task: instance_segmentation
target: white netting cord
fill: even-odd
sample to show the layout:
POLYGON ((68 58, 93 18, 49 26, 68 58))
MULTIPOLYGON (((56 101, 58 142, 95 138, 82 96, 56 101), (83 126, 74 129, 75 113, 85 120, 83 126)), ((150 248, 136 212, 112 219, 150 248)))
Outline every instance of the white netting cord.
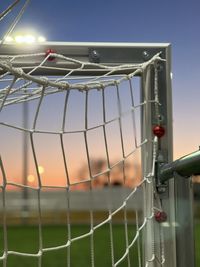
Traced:
MULTIPOLYGON (((137 241, 140 235, 140 232, 147 226, 148 222, 154 220, 153 195, 152 193, 152 200, 151 198, 152 204, 152 208, 151 213, 144 217, 144 219, 140 227, 137 227, 136 235, 135 236, 131 243, 128 244, 126 251, 122 257, 116 262, 114 266, 118 266, 127 256, 129 253, 129 251, 132 247, 137 241)), ((139 186, 144 185, 151 185, 153 189, 154 185, 154 179, 153 179, 155 176, 155 165, 157 157, 157 143, 158 141, 156 136, 152 142, 153 144, 152 167, 152 169, 150 173, 144 178, 139 186)), ((149 267, 149 263, 153 262, 155 259, 155 255, 154 250, 153 248, 153 253, 151 258, 145 262, 145 267, 149 267)))
POLYGON ((114 67, 98 64, 78 61, 61 55, 55 54, 45 56, 45 53, 39 53, 41 54, 19 56, 15 56, 11 58, 5 57, 0 57, 0 69, 4 73, 0 77, 0 83, 6 82, 9 84, 5 88, 1 88, 0 101, 1 106, 3 105, 7 105, 39 98, 43 89, 45 86, 45 95, 52 94, 60 91, 73 89, 78 90, 102 89, 111 86, 115 86, 117 82, 119 84, 126 80, 130 79, 135 76, 142 73, 145 68, 161 59, 158 53, 150 60, 142 64, 126 65, 114 66, 114 67), (62 79, 58 78, 54 80, 44 77, 38 77, 34 75, 34 72, 41 68, 44 70, 50 68, 44 64, 48 61, 48 57, 53 55, 57 59, 61 59, 68 63, 72 63, 74 68, 68 69, 64 69, 66 72, 62 79), (86 79, 87 81, 79 83, 70 83, 71 77, 75 72, 80 71, 87 70, 88 68, 92 70, 102 71, 106 74, 86 79), (15 68, 13 65, 16 59, 21 59, 29 57, 34 59, 40 56, 45 57, 36 67, 29 67, 30 70, 26 73, 24 68, 15 68), (117 76, 118 72, 126 72, 130 72, 126 75, 122 75, 118 77, 113 77, 114 73, 117 76), (10 75, 14 76, 9 83, 10 75), (25 83, 21 84, 23 80, 25 83))
MULTIPOLYGON (((42 256, 44 252, 52 251, 67 248, 68 258, 68 267, 70 266, 71 252, 70 253, 71 245, 79 240, 89 237, 90 239, 91 266, 95 267, 94 242, 94 234, 96 230, 109 223, 110 231, 110 241, 112 266, 119 266, 126 258, 130 267, 130 260, 129 255, 130 249, 134 246, 138 246, 139 267, 141 264, 139 241, 141 233, 149 222, 153 220, 154 214, 154 209, 153 194, 151 200, 152 211, 145 216, 143 221, 140 224, 136 214, 136 233, 131 242, 128 237, 127 220, 127 204, 135 195, 138 190, 143 186, 150 186, 154 189, 155 164, 157 153, 157 137, 153 141, 146 139, 138 143, 138 138, 134 135, 135 147, 129 154, 125 154, 122 127, 122 118, 127 114, 121 110, 119 91, 119 85, 124 81, 128 82, 132 92, 132 84, 131 79, 136 75, 140 74, 150 66, 161 60, 159 54, 155 55, 152 59, 142 64, 116 66, 112 67, 99 64, 89 63, 82 62, 53 53, 54 54, 46 56, 43 54, 8 57, 4 57, 0 62, 0 71, 2 74, 0 77, 0 110, 7 106, 39 98, 32 127, 28 129, 4 122, 0 122, 3 127, 8 127, 28 133, 30 138, 32 153, 37 171, 38 187, 34 188, 30 186, 8 181, 4 169, 2 160, 1 162, 1 168, 3 175, 4 183, 1 187, 4 195, 9 184, 21 188, 29 188, 36 191, 37 195, 39 227, 39 249, 37 253, 24 253, 16 251, 10 251, 7 245, 6 207, 5 198, 3 194, 4 220, 3 224, 4 240, 4 254, 0 258, 6 267, 6 262, 9 255, 17 255, 38 258, 38 267, 42 266, 42 256), (51 247, 44 247, 42 233, 41 191, 44 187, 41 176, 39 172, 39 164, 35 148, 34 137, 34 133, 51 133, 59 135, 60 139, 60 144, 65 171, 66 179, 66 187, 53 187, 54 189, 59 188, 66 189, 67 193, 67 211, 68 241, 62 245, 51 247), (151 143, 153 153, 150 172, 145 175, 137 185, 124 199, 120 206, 116 209, 109 208, 109 214, 107 218, 95 225, 94 222, 93 193, 92 182, 99 177, 107 174, 109 186, 110 184, 110 172, 117 166, 123 165, 123 177, 125 181, 125 161, 137 151, 147 144, 151 143), (97 89, 102 91, 103 106, 103 123, 93 127, 103 129, 103 135, 105 146, 107 168, 95 174, 92 174, 87 132, 94 129, 88 125, 87 106, 88 108, 88 92, 93 89, 97 89), (91 201, 90 212, 90 231, 74 238, 71 234, 71 229, 70 214, 71 210, 70 197, 70 190, 71 186, 77 185, 90 182, 89 188, 91 201), (68 172, 68 166, 63 138, 64 133, 82 133, 84 137, 89 173, 89 177, 83 181, 71 182, 68 172), (44 131, 36 129, 37 122, 43 100, 45 96, 56 93, 66 91, 66 96, 63 114, 62 127, 57 131, 44 131), (85 112, 85 124, 83 130, 68 132, 65 129, 65 118, 67 111, 67 107, 68 97, 71 90, 78 90, 86 93, 85 112), (122 158, 114 164, 110 163, 106 127, 112 122, 118 123, 120 134, 120 146, 122 150, 122 158), (113 237, 113 217, 121 211, 124 213, 124 225, 126 249, 123 255, 116 260, 113 237), (35 72, 39 69, 50 69, 46 64, 49 56, 55 57, 73 65, 72 68, 65 69, 66 73, 62 78, 36 77, 35 72), (106 87, 114 86, 117 92, 118 106, 118 116, 110 121, 106 121, 104 91, 106 87), (13 67, 15 60, 25 57, 40 57, 44 57, 38 66, 30 67, 27 69, 13 67), (73 78, 73 74, 79 71, 83 71, 88 68, 101 74, 90 77, 85 77, 83 82, 76 82, 77 78, 73 78), (118 74, 120 72, 129 74, 118 74)), ((136 126, 134 114, 137 108, 145 109, 147 105, 159 105, 159 100, 157 96, 157 87, 155 86, 155 99, 134 106, 134 100, 132 95, 132 107, 128 112, 132 114, 134 132, 136 132, 136 126)), ((157 258, 152 247, 153 255, 145 264, 149 266, 148 264, 157 258)), ((155 73, 155 84, 157 83, 157 77, 155 73)))
POLYGON ((13 9, 19 2, 21 0, 15 0, 12 4, 5 9, 0 15, 0 21, 2 21, 13 9))
MULTIPOLYGON (((165 257, 164 238, 164 234, 162 224, 158 225, 158 223, 154 226, 154 230, 156 233, 155 227, 159 228, 159 251, 157 256, 156 251, 157 251, 156 247, 158 244, 155 243, 155 239, 153 237, 152 242, 152 246, 153 250, 152 257, 148 260, 147 261, 145 267, 151 266, 151 263, 156 262, 161 266, 163 266, 165 262, 165 257)), ((159 139, 156 138, 156 142, 154 142, 153 155, 153 159, 155 159, 155 162, 153 162, 152 171, 153 176, 150 173, 150 178, 153 186, 151 187, 153 188, 152 195, 152 210, 154 214, 158 211, 161 212, 163 211, 162 206, 161 200, 156 187, 155 179, 153 179, 155 176, 155 168, 156 164, 155 164, 158 158, 159 144, 159 139)), ((155 113, 155 122, 157 125, 161 125, 162 119, 163 119, 160 112, 160 106, 161 106, 159 98, 158 83, 158 71, 160 62, 156 61, 158 62, 154 62, 154 97, 155 103, 154 101, 155 113)))

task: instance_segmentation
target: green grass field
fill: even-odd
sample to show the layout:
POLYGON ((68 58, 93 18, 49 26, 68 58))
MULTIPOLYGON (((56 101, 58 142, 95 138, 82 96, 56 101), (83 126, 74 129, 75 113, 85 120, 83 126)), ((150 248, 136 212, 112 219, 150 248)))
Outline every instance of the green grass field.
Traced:
MULTIPOLYGON (((39 246, 38 229, 33 226, 19 227, 21 226, 13 226, 8 228, 8 249, 14 251, 30 253, 37 253, 39 246)), ((111 266, 110 244, 109 233, 109 226, 107 225, 96 231, 95 230, 94 239, 94 258, 96 267, 111 266)), ((79 266, 91 266, 90 245, 90 237, 89 237, 73 242, 71 246, 71 262, 70 266, 74 267, 79 266)), ((67 239, 67 229, 63 226, 45 226, 43 229, 43 247, 52 247, 65 244, 67 239)), ((42 257, 42 267, 62 267, 67 266, 67 249, 66 248, 53 251, 45 252, 42 257)), ((124 254, 126 246, 125 243, 124 227, 121 225, 113 225, 114 252, 115 261, 119 259, 124 254)), ((38 259, 33 257, 14 256, 10 255, 8 258, 7 267, 38 267, 38 259)), ((89 227, 86 225, 74 225, 72 228, 72 237, 79 236, 89 231, 89 227)), ((137 266, 137 251, 134 245, 131 255, 131 262, 137 266)), ((129 229, 129 238, 131 239, 135 233, 135 227, 131 226, 129 229)), ((1 242, 1 256, 3 249, 3 239, 1 234, 0 244, 1 242)), ((127 267, 127 259, 120 266, 127 267)))
MULTIPOLYGON (((20 252, 33 253, 37 253, 39 246, 38 229, 33 226, 28 226, 24 227, 18 226, 13 226, 8 228, 8 249, 20 252)), ((94 258, 96 267, 103 267, 112 266, 111 262, 109 232, 109 226, 107 225, 96 231, 94 235, 94 258)), ((84 239, 73 242, 71 246, 71 267, 81 266, 86 267, 91 266, 90 245, 90 238, 84 238, 84 239)), ((67 231, 66 227, 62 226, 45 226, 43 229, 43 247, 52 247, 65 244, 66 243, 67 231)), ((66 248, 53 251, 45 252, 42 257, 42 267, 62 267, 67 266, 67 249, 66 248)), ((125 244, 124 227, 121 225, 113 225, 114 253, 115 261, 121 257, 125 250, 125 244)), ((7 267, 38 267, 38 257, 26 257, 9 255, 7 263, 7 267)), ((195 228, 196 246, 196 266, 200 266, 200 224, 197 224, 195 228)), ((74 237, 86 233, 89 229, 87 225, 74 225, 72 228, 72 236, 74 237)), ((137 257, 137 250, 135 245, 130 254, 131 266, 138 266, 137 257)), ((3 249, 3 236, 1 232, 0 239, 0 252, 2 257, 3 249)), ((135 233, 134 227, 129 229, 129 238, 131 239, 135 233)), ((124 267, 128 266, 126 259, 120 266, 124 267)), ((0 266, 3 267, 2 261, 0 261, 0 266)))

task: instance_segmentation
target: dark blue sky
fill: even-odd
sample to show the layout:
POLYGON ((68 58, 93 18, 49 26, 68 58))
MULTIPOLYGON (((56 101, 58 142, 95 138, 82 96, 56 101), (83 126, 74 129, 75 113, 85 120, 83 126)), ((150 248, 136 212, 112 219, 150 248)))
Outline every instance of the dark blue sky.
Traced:
MULTIPOLYGON (((138 1, 130 0, 109 0, 105 1, 85 0, 84 1, 78 0, 69 1, 65 0, 32 0, 29 5, 21 21, 16 28, 16 31, 22 28, 31 28, 46 36, 47 40, 52 41, 71 41, 126 42, 170 42, 172 45, 172 56, 173 86, 174 120, 175 155, 180 155, 196 148, 200 145, 199 137, 200 127, 200 107, 199 103, 200 97, 200 35, 200 0, 181 1, 175 0, 162 1, 158 0, 142 0, 138 1)), ((0 10, 14 1, 2 0, 0 10)), ((0 23, 0 35, 5 29, 5 25, 0 23)))

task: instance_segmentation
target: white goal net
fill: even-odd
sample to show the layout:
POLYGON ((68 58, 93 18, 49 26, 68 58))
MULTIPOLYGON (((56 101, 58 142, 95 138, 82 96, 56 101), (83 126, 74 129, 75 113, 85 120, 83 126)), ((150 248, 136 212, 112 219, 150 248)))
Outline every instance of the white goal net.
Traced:
POLYGON ((165 64, 161 53, 155 53, 144 62, 128 63, 98 63, 98 54, 93 52, 93 60, 87 61, 74 49, 79 58, 73 55, 69 57, 53 49, 45 50, 39 49, 35 52, 29 51, 23 54, 21 50, 13 53, 12 46, 4 45, 0 50, 0 103, 1 117, 0 122, 1 130, 0 134, 1 150, 0 194, 1 202, 0 210, 1 228, 0 261, 4 267, 9 266, 94 266, 165 266, 165 251, 163 229, 154 217, 155 213, 162 212, 163 207, 156 190, 155 177, 156 172, 155 167, 159 151, 162 146, 161 142, 163 132, 161 111, 163 107, 160 99, 159 82, 160 63, 165 64), (17 232, 22 231, 17 240, 17 232), (63 263, 58 262, 63 256, 63 263), (48 263, 48 256, 52 265, 48 263), (28 239, 25 235, 31 235, 28 239))

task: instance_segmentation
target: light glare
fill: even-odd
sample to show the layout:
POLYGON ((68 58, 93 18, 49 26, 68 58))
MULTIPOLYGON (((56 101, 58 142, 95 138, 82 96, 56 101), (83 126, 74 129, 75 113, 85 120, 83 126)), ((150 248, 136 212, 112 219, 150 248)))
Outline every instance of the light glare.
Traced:
POLYGON ((24 37, 24 42, 26 43, 30 43, 28 44, 33 43, 35 42, 35 37, 32 35, 27 35, 25 36, 24 37))
POLYGON ((43 174, 44 172, 44 167, 42 166, 38 166, 38 168, 39 174, 43 174))
POLYGON ((27 179, 28 181, 28 182, 32 183, 36 180, 35 179, 34 175, 28 175, 27 179))
POLYGON ((21 43, 25 42, 24 41, 24 36, 18 35, 19 36, 15 36, 15 42, 20 44, 21 43))
POLYGON ((13 42, 13 38, 11 36, 7 36, 5 39, 5 41, 9 43, 13 42))
POLYGON ((43 36, 38 36, 38 37, 31 34, 27 34, 25 35, 16 35, 14 38, 9 36, 9 37, 6 38, 6 42, 12 42, 14 41, 15 43, 22 44, 32 44, 36 42, 40 42, 41 43, 46 41, 46 38, 43 36))
POLYGON ((38 38, 38 42, 45 42, 46 40, 46 38, 42 36, 39 36, 38 38))

